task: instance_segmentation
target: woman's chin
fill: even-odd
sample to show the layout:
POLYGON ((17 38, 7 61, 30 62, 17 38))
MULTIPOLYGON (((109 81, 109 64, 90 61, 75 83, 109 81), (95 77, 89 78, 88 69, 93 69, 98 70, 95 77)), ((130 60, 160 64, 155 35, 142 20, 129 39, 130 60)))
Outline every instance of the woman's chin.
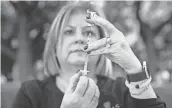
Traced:
POLYGON ((72 65, 80 66, 84 66, 84 61, 83 61, 77 60, 79 61, 69 61, 68 63, 72 65))
POLYGON ((85 55, 80 56, 82 55, 79 56, 75 54, 71 54, 68 58, 68 63, 72 65, 76 65, 80 66, 84 65, 85 61, 85 55))
POLYGON ((74 59, 76 60, 69 60, 68 63, 72 65, 81 66, 83 66, 85 62, 84 60, 80 60, 76 59, 78 60, 74 59))

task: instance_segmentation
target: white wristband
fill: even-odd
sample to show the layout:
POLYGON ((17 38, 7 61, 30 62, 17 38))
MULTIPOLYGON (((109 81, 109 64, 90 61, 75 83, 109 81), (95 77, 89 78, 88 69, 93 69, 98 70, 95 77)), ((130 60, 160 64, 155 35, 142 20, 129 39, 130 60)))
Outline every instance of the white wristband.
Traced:
POLYGON ((142 93, 147 90, 150 84, 152 79, 151 76, 149 78, 137 83, 138 82, 133 82, 136 84, 132 84, 130 83, 129 85, 129 83, 126 79, 125 84, 129 89, 131 94, 134 95, 138 95, 142 93))

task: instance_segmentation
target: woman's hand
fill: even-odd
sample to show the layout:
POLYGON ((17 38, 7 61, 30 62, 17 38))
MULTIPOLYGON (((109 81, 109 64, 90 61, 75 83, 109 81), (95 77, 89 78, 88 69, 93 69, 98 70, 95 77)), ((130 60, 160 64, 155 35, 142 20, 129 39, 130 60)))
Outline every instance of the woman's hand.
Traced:
POLYGON ((70 83, 69 86, 66 91, 62 101, 61 108, 96 108, 98 104, 99 94, 100 96, 99 90, 97 86, 93 80, 92 79, 85 76, 81 76, 81 72, 80 72, 76 74, 70 79, 70 83))
POLYGON ((141 71, 141 64, 137 58, 134 54, 125 38, 125 37, 122 32, 115 28, 115 26, 106 20, 96 15, 90 19, 86 19, 87 22, 92 24, 97 25, 103 28, 104 29, 106 34, 108 38, 104 38, 93 42, 88 45, 85 49, 86 49, 85 51, 89 52, 91 56, 92 55, 103 54, 107 57, 113 62, 117 63, 119 65, 128 73, 136 73, 140 71, 141 71))

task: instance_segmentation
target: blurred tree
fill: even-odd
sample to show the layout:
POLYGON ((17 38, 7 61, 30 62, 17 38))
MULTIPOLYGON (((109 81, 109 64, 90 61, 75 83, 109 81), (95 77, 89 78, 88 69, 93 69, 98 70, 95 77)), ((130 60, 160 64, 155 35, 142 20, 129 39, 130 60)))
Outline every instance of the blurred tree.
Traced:
POLYGON ((9 3, 5 3, 3 1, 1 5, 2 10, 1 17, 1 63, 2 69, 1 67, 2 73, 3 74, 7 77, 8 80, 8 76, 9 74, 12 70, 13 63, 14 63, 16 59, 15 50, 13 49, 12 48, 10 44, 11 44, 11 39, 12 41, 11 35, 15 36, 16 34, 16 28, 14 27, 16 24, 15 20, 16 18, 14 9, 9 3), (9 9, 6 9, 7 8, 9 9))
POLYGON ((19 43, 17 51, 16 63, 17 63, 19 67, 20 77, 20 81, 25 81, 29 79, 28 77, 34 75, 34 71, 32 67, 33 62, 32 57, 31 43, 31 39, 29 37, 29 33, 31 26, 31 24, 29 20, 31 19, 32 13, 35 9, 37 6, 37 2, 23 2, 25 1, 17 2, 12 2, 12 1, 10 2, 15 9, 16 14, 18 21, 18 29, 19 31, 17 35, 18 41, 19 43))
MULTIPOLYGON (((152 74, 156 74, 155 73, 159 67, 159 55, 160 51, 157 47, 157 43, 155 40, 156 36, 164 37, 160 39, 163 41, 163 44, 167 44, 164 42, 165 36, 170 33, 167 32, 172 31, 170 27, 164 29, 165 26, 170 25, 171 27, 172 19, 172 2, 170 1, 107 1, 104 8, 105 8, 105 12, 109 21, 114 24, 116 28, 123 32, 126 37, 130 37, 129 41, 133 40, 132 42, 134 42, 131 47, 136 54, 136 56, 138 56, 140 60, 147 60, 149 64, 148 65, 150 70, 152 74), (132 39, 137 38, 137 42, 132 39), (142 38, 141 39, 137 37, 139 36, 142 38), (134 35, 138 35, 138 36, 134 36, 134 35), (110 12, 111 14, 108 13, 110 12)), ((164 48, 161 43, 162 50, 164 48)), ((167 61, 172 60, 171 58, 167 61)))
POLYGON ((44 48, 44 47, 47 31, 49 28, 49 26, 54 18, 60 7, 66 3, 66 1, 3 1, 2 4, 4 8, 2 8, 2 17, 1 21, 3 26, 2 27, 2 53, 3 61, 2 69, 4 69, 4 74, 6 74, 7 70, 10 74, 13 65, 16 63, 20 74, 18 74, 21 82, 28 80, 30 76, 34 77, 36 73, 35 72, 33 68, 33 65, 37 60, 42 59, 42 55, 44 48), (5 59, 4 55, 8 57, 5 59))
MULTIPOLYGON (((27 76, 35 76, 36 73, 34 71, 33 66, 37 60, 42 59, 42 55, 44 48, 47 32, 54 18, 59 10, 67 1, 6 1, 2 1, 2 16, 1 20, 2 34, 2 44, 1 42, 2 51, 1 49, 2 55, 1 54, 2 62, 2 72, 7 76, 11 70, 14 63, 18 65, 20 74, 20 80, 24 81, 28 79, 27 76)), ((153 74, 158 68, 162 68, 166 69, 166 64, 170 65, 172 59, 170 58, 172 54, 170 50, 171 37, 172 27, 171 21, 172 17, 172 1, 109 1, 105 1, 104 9, 108 20, 116 26, 120 30, 124 33, 132 46, 133 51, 134 51, 140 60, 149 60, 149 64, 150 70, 153 74)))
MULTIPOLYGON (((167 1, 161 1, 163 2, 157 1, 151 1, 147 2, 137 1, 136 3, 135 1, 136 12, 136 16, 140 24, 140 33, 147 48, 148 57, 149 63, 149 67, 150 71, 154 74, 158 69, 158 64, 156 63, 160 62, 158 60, 158 49, 156 49, 154 39, 163 29, 167 24, 172 24, 172 3, 167 1), (144 10, 145 9, 147 10, 144 10)), ((162 36, 164 36, 163 34, 162 36)))

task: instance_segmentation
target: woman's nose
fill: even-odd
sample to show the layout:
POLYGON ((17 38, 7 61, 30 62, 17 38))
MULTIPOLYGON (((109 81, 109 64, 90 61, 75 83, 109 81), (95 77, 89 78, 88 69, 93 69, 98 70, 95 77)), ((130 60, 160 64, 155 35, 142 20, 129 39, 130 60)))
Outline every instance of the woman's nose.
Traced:
POLYGON ((83 41, 85 40, 76 40, 75 43, 80 44, 84 44, 87 43, 83 41))
POLYGON ((77 33, 75 39, 76 37, 76 39, 75 43, 84 44, 86 44, 86 40, 84 36, 83 37, 82 33, 77 33))

